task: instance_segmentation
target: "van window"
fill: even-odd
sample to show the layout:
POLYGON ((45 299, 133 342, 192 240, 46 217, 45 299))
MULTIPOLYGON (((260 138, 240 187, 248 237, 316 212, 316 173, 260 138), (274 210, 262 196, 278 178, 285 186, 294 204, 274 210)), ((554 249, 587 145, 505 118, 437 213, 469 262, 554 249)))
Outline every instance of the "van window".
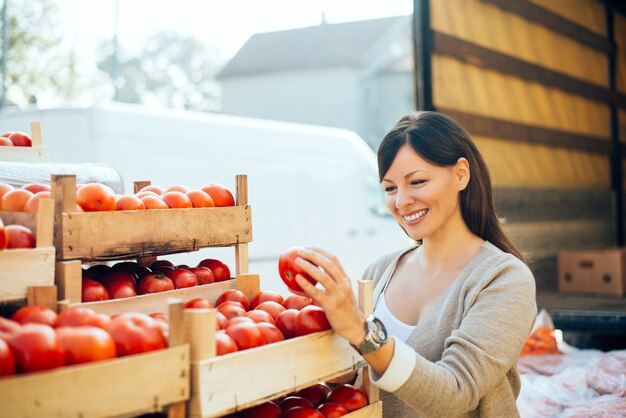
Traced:
POLYGON ((376 215, 383 217, 390 217, 391 215, 387 209, 385 201, 383 189, 378 181, 378 178, 374 175, 366 175, 365 178, 365 188, 367 197, 367 201, 370 211, 376 215))

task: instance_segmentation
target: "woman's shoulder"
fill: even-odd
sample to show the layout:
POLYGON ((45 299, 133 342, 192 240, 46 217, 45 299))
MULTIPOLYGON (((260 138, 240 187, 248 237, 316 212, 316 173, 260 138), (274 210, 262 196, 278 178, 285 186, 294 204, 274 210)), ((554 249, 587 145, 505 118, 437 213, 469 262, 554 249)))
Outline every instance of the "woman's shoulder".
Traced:
POLYGON ((475 278, 482 281, 490 281, 496 278, 503 280, 508 280, 526 282, 534 284, 534 277, 532 272, 526 263, 515 256, 502 250, 487 240, 482 248, 478 265, 475 272, 483 272, 475 278))
POLYGON ((372 280, 376 281, 384 272, 389 266, 392 263, 403 254, 408 251, 415 248, 415 245, 399 249, 386 253, 378 257, 367 266, 362 276, 362 280, 372 280))

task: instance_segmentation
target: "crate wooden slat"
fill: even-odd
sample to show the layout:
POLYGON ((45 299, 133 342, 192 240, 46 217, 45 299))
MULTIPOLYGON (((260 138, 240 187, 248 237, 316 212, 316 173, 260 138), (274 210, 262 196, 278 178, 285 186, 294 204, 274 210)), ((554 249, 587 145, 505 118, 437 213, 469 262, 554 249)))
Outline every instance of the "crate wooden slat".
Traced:
POLYGON ((32 147, 0 146, 0 161, 13 162, 39 163, 48 161, 48 150, 43 147, 41 123, 37 121, 32 121, 30 125, 32 143, 32 147))
POLYGON ((49 199, 41 199, 37 214, 23 213, 0 212, 0 217, 5 225, 18 224, 28 227, 36 234, 36 248, 24 249, 10 249, 0 250, 0 301, 22 300, 27 297, 28 288, 32 286, 45 286, 54 285, 54 275, 55 249, 52 243, 53 217, 53 202, 49 199))
POLYGON ((362 361, 361 357, 350 347, 348 342, 331 331, 325 331, 252 349, 199 361, 191 362, 191 397, 189 403, 189 413, 191 417, 211 417, 223 415, 261 403, 269 399, 301 389, 322 380, 328 380, 356 369, 362 361))
POLYGON ((187 400, 189 392, 189 346, 185 344, 163 350, 85 365, 67 367, 15 377, 0 379, 0 404, 2 408, 1 415, 14 418, 25 417, 107 417, 125 414, 159 411, 163 407, 169 404, 187 400))

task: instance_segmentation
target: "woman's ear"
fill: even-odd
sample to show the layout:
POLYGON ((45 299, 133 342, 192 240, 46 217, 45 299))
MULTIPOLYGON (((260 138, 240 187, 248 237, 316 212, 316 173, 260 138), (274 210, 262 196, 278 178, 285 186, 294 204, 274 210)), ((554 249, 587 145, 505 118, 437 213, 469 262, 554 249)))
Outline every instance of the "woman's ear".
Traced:
POLYGON ((467 186, 470 180, 470 174, 469 163, 467 159, 462 157, 457 160, 455 167, 455 174, 458 180, 459 190, 464 190, 467 186))

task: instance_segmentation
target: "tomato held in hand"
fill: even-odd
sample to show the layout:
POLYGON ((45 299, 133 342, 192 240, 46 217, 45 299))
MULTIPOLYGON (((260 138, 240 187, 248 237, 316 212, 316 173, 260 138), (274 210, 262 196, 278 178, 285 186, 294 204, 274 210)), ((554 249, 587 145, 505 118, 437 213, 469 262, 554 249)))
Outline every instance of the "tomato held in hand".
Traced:
POLYGON ((17 368, 18 372, 26 373, 51 369, 63 366, 65 363, 65 353, 58 337, 53 328, 47 325, 31 323, 25 325, 19 330, 14 332, 7 341, 13 352, 16 358, 17 368))
POLYGON ((16 361, 15 356, 6 341, 0 338, 0 377, 15 374, 16 370, 16 361))
POLYGON ((216 184, 210 184, 206 186, 201 188, 201 190, 209 195, 213 201, 216 207, 221 207, 234 206, 235 204, 233 196, 231 192, 224 186, 220 184, 214 183, 216 184))
POLYGON ((91 302, 105 300, 109 300, 109 295, 107 289, 100 283, 94 280, 88 279, 82 279, 82 302, 91 302))
POLYGON ((350 412, 367 406, 368 400, 364 391, 351 385, 346 384, 340 385, 334 388, 328 396, 326 400, 328 402, 333 402, 338 403, 345 407, 350 412))
POLYGON ((67 364, 79 364, 110 359, 116 357, 116 348, 114 340, 108 332, 100 328, 91 326, 78 326, 74 327, 63 327, 57 328, 56 332, 65 351, 67 364))
POLYGON ((115 342, 118 356, 122 356, 146 352, 161 349, 166 347, 166 342, 161 329, 156 320, 145 314, 141 313, 123 313, 112 318, 108 331, 115 342))
POLYGON ((217 299, 215 303, 218 307, 222 302, 229 301, 233 301, 241 303, 242 307, 247 311, 250 307, 250 303, 248 298, 242 291, 234 289, 229 289, 221 294, 217 299))
POLYGON ((171 279, 163 274, 159 273, 154 273, 146 276, 141 280, 139 284, 138 289, 139 294, 157 293, 170 290, 174 290, 174 284, 171 279))
POLYGON ((281 278, 287 286, 289 290, 297 294, 303 294, 303 290, 297 283, 295 279, 298 274, 302 275, 307 280, 314 285, 318 282, 306 273, 300 267, 296 265, 295 261, 298 256, 298 250, 303 249, 302 247, 292 247, 287 250, 279 257, 278 266, 279 274, 281 278))
POLYGON ((198 265, 198 267, 206 267, 210 269, 214 276, 214 282, 220 282, 232 279, 231 278, 231 274, 228 266, 222 262, 218 260, 214 259, 203 259, 198 265))
POLYGON ((269 301, 273 301, 278 303, 282 303, 284 299, 281 295, 275 292, 267 290, 262 290, 253 297, 250 303, 250 309, 254 309, 262 303, 269 301))
POLYGON ((44 324, 52 327, 56 325, 57 315, 52 309, 41 306, 34 305, 32 306, 26 306, 21 308, 12 315, 12 320, 22 325, 29 323, 35 323, 44 324))
POLYGON ((263 334, 254 322, 242 322, 227 327, 226 332, 235 342, 239 351, 264 345, 264 341, 263 334))
POLYGON ((295 336, 294 331, 294 323, 299 311, 294 309, 288 309, 284 311, 276 318, 275 323, 276 327, 278 327, 283 334, 286 340, 295 336))
POLYGON ((312 333, 330 329, 331 327, 329 322, 322 308, 313 305, 309 305, 300 310, 294 322, 294 332, 295 336, 300 336, 307 335, 312 333))

